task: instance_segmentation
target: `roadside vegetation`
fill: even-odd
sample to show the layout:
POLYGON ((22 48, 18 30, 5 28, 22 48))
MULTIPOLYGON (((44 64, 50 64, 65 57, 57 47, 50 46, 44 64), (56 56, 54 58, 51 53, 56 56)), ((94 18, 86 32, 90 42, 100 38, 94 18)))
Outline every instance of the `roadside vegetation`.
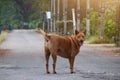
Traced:
POLYGON ((0 43, 1 43, 6 40, 8 32, 6 31, 2 31, 2 33, 0 35, 0 43))
MULTIPOLYGON (((11 25, 13 26, 13 29, 30 29, 43 28, 43 23, 45 31, 49 32, 47 23, 48 23, 46 16, 46 11, 50 11, 51 9, 51 0, 0 0, 0 25, 1 25, 3 30, 7 28, 5 27, 11 25)), ((104 10, 103 12, 101 11, 102 7, 101 7, 103 2, 104 5, 104 1, 102 0, 90 0, 90 8, 89 12, 90 24, 90 34, 86 39, 88 43, 116 43, 119 47, 120 45, 120 7, 120 3, 116 4, 114 4, 114 1, 116 0, 105 0, 104 10), (100 22, 101 24, 101 14, 105 15, 104 16, 104 18, 103 25, 104 29, 102 32, 100 22), (103 38, 101 38, 101 33, 103 33, 103 38)), ((55 24, 56 26, 56 31, 55 31, 51 33, 63 34, 64 29, 63 10, 63 2, 61 2, 65 0, 60 0, 59 20, 58 17, 58 12, 57 14, 58 8, 57 8, 58 3, 57 2, 59 0, 55 0, 56 6, 55 11, 57 13, 53 14, 53 10, 51 15, 52 19, 56 18, 55 24)), ((67 17, 67 25, 66 34, 73 34, 73 28, 72 17, 72 13, 71 11, 73 7, 75 10, 75 15, 77 19, 77 0, 68 0, 67 5, 66 13, 67 17)), ((87 0, 80 0, 80 31, 85 31, 86 29, 86 10, 87 12, 86 6, 87 0)), ((52 26, 53 28, 53 25, 52 26)))

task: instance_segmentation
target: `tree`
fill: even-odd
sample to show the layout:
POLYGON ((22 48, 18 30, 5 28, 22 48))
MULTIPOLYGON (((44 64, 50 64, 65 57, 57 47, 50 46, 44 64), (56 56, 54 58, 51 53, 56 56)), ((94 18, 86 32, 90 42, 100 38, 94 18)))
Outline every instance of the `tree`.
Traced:
POLYGON ((14 5, 14 2, 12 2, 13 0, 12 1, 6 0, 7 1, 2 1, 2 4, 0 4, 0 18, 1 24, 6 25, 10 24, 11 20, 15 18, 14 14, 16 13, 14 5), (4 7, 4 5, 5 5, 5 6, 4 7))
POLYGON ((24 28, 28 28, 29 16, 30 16, 31 8, 32 0, 31 1, 27 0, 15 0, 17 5, 19 5, 20 10, 21 8, 21 13, 23 17, 24 24, 24 28))
POLYGON ((99 35, 100 33, 100 23, 99 25, 100 22, 99 13, 93 9, 91 9, 90 12, 90 24, 91 22, 90 29, 90 34, 93 35, 99 35))
POLYGON ((120 47, 120 31, 119 33, 120 29, 120 2, 117 4, 116 15, 117 13, 116 18, 116 25, 117 23, 116 28, 116 33, 115 42, 118 47, 120 47))
MULTIPOLYGON (((99 35, 100 33, 100 22, 99 13, 92 8, 90 10, 90 24, 91 22, 90 29, 90 35, 95 36, 95 35, 99 35)), ((85 29, 86 25, 86 18, 83 18, 81 24, 82 24, 81 29, 81 30, 85 30, 86 28, 85 29)))
POLYGON ((87 19, 86 24, 86 30, 87 32, 86 33, 89 37, 90 33, 90 0, 87 0, 87 4, 86 15, 86 21, 87 19))
POLYGON ((115 25, 116 27, 115 16, 114 18, 115 14, 115 11, 109 11, 111 12, 106 12, 104 25, 105 27, 105 36, 109 38, 109 39, 113 39, 111 38, 115 37, 116 28, 115 25))

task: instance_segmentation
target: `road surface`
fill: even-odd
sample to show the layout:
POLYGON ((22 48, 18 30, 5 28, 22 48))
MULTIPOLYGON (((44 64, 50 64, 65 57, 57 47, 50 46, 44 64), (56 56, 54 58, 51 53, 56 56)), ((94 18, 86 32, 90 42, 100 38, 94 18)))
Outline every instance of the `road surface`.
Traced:
POLYGON ((117 56, 112 54, 108 54, 108 53, 95 48, 88 47, 87 45, 82 46, 80 54, 77 55, 75 62, 75 69, 76 73, 74 74, 70 74, 68 60, 60 57, 58 57, 57 62, 57 70, 56 68, 57 74, 52 74, 52 59, 50 59, 50 68, 51 74, 46 74, 45 71, 45 60, 43 47, 44 43, 44 38, 39 34, 32 30, 14 30, 13 32, 9 33, 7 40, 4 43, 0 44, 0 54, 1 52, 0 59, 0 80, 120 80, 120 56, 117 56))

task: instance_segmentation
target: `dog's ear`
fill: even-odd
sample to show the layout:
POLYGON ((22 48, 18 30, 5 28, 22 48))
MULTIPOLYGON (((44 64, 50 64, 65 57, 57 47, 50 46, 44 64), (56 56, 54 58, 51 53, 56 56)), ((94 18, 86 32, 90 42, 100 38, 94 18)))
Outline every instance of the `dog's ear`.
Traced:
POLYGON ((80 31, 75 30, 75 34, 76 36, 79 32, 80 31))
POLYGON ((84 33, 85 36, 86 34, 86 30, 82 33, 84 33))

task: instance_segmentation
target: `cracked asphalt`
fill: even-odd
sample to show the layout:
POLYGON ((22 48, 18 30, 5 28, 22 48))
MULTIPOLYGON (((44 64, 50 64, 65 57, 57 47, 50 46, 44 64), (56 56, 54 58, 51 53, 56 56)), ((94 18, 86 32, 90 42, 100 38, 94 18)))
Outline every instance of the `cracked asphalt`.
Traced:
POLYGON ((45 65, 44 48, 44 39, 41 35, 37 33, 33 30, 15 30, 10 33, 9 33, 7 38, 6 41, 1 44, 0 45, 0 53, 2 53, 2 55, 0 55, 0 80, 120 80, 120 57, 118 54, 117 56, 113 54, 108 54, 108 52, 105 52, 98 48, 92 48, 89 46, 85 45, 81 47, 80 52, 77 56, 75 62, 75 69, 76 73, 74 74, 70 74, 68 60, 60 57, 57 58, 57 69, 56 67, 57 74, 52 74, 52 59, 50 59, 50 68, 51 74, 46 74, 45 71, 45 65))

